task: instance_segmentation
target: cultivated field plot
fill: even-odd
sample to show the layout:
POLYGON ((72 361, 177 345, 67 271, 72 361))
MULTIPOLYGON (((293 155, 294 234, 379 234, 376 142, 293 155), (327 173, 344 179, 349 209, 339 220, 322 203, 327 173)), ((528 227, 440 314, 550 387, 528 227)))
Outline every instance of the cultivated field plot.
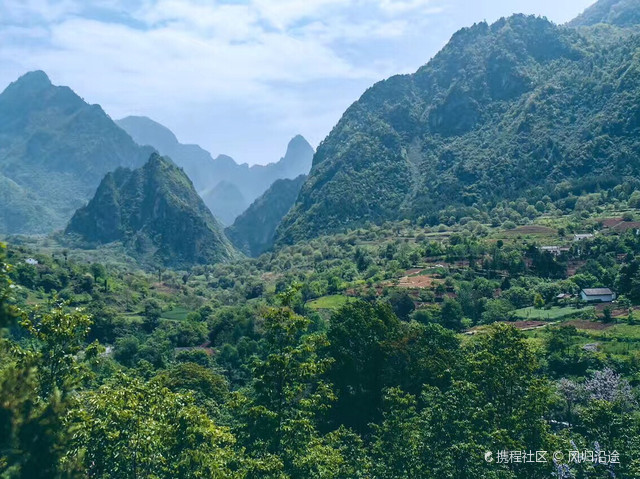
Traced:
POLYGON ((340 295, 328 295, 308 302, 307 306, 315 310, 334 310, 338 309, 353 299, 346 296, 340 295))
POLYGON ((511 230, 502 230, 497 233, 496 236, 507 238, 520 237, 556 237, 559 232, 555 229, 550 227, 539 225, 522 225, 524 226, 519 226, 511 230))
POLYGON ((425 274, 420 274, 424 271, 418 270, 418 272, 412 275, 404 276, 399 279, 398 286, 400 287, 412 289, 422 289, 431 288, 436 285, 442 282, 431 275, 425 274))
POLYGON ((161 319, 176 320, 181 320, 179 321, 185 320, 187 316, 190 311, 188 309, 181 307, 176 307, 168 311, 163 312, 161 315, 161 319))
POLYGON ((522 308, 514 312, 516 318, 531 320, 557 320, 571 317, 587 313, 593 309, 593 307, 577 308, 570 306, 568 307, 553 307, 549 309, 537 309, 533 307, 522 308))

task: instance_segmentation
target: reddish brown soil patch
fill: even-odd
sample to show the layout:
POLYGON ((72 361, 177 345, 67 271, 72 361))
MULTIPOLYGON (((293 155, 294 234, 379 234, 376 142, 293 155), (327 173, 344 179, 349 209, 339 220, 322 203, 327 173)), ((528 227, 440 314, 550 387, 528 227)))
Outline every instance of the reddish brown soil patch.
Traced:
POLYGON ((626 316, 628 313, 628 309, 624 308, 618 308, 615 303, 599 303, 594 305, 595 310, 599 313, 603 313, 604 310, 608 308, 611 310, 611 316, 616 317, 626 316))
POLYGON ((517 329, 522 330, 538 328, 547 325, 548 323, 542 321, 526 320, 505 323, 513 326, 517 329))
POLYGON ((621 218, 602 218, 597 220, 602 223, 603 227, 607 228, 611 228, 617 225, 624 220, 621 218))
POLYGON ((409 276, 421 273, 424 270, 420 268, 413 268, 406 271, 405 270, 405 275, 408 276, 409 276))
POLYGON ((418 289, 431 288, 435 284, 440 283, 440 281, 434 279, 433 277, 425 275, 419 275, 417 276, 407 276, 400 278, 398 285, 399 287, 410 288, 420 288, 418 289))
POLYGON ((423 289, 430 288, 434 285, 442 281, 435 279, 437 275, 424 275, 418 274, 424 271, 424 269, 418 268, 414 268, 406 271, 404 276, 396 280, 386 281, 379 284, 382 286, 392 286, 394 285, 398 287, 410 289, 423 289))
POLYGON ((621 218, 603 218, 598 221, 602 223, 603 227, 617 232, 623 232, 629 229, 640 229, 640 222, 629 221, 625 221, 621 218))
POLYGON ((573 320, 563 323, 566 325, 570 325, 576 327, 577 329, 590 330, 602 330, 607 329, 613 326, 613 323, 608 323, 596 322, 585 320, 573 320))
POLYGON ((640 222, 635 222, 632 221, 628 222, 622 222, 612 228, 616 231, 618 232, 622 232, 631 229, 640 229, 640 222))

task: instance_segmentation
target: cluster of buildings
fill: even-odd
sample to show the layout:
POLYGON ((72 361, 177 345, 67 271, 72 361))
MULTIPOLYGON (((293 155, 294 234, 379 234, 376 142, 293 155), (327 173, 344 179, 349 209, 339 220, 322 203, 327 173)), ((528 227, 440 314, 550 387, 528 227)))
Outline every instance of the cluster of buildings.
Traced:
MULTIPOLYGON (((579 295, 581 300, 588 303, 606 303, 614 301, 616 298, 616 294, 609 288, 585 288, 580 291, 579 295)), ((575 298, 576 295, 565 293, 561 293, 556 296, 556 300, 565 301, 575 298)))
MULTIPOLYGON (((615 301, 616 295, 610 288, 585 288, 580 291, 580 296, 581 300, 588 303, 607 302, 615 301)), ((558 256, 570 250, 569 247, 554 246, 544 246, 540 247, 541 251, 547 252, 555 256, 558 256)), ((574 234, 574 240, 575 242, 591 239, 595 236, 589 232, 584 234, 574 234)), ((565 300, 573 297, 573 295, 563 293, 558 295, 556 299, 561 300, 565 300)))

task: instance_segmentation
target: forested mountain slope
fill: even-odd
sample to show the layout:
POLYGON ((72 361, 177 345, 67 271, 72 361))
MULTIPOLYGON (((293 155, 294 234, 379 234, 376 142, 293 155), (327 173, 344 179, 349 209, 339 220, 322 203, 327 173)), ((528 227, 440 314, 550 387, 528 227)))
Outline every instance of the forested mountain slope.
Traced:
POLYGON ((300 190, 306 179, 306 175, 301 175, 294 179, 284 179, 278 180, 242 214, 236 219, 232 226, 225 229, 226 234, 235 246, 246 254, 252 256, 258 256, 269 249, 273 244, 276 228, 295 202, 300 190))
POLYGON ((0 233, 45 233, 64 226, 77 208, 90 198, 104 174, 121 166, 134 167, 141 166, 153 150, 140 147, 97 105, 90 105, 67 87, 53 86, 44 71, 34 71, 26 74, 7 87, 0 97, 0 233))
MULTIPOLYGON (((558 26, 542 18, 516 15, 489 25, 483 22, 457 32, 443 50, 414 74, 394 76, 373 86, 348 109, 314 156, 312 171, 295 204, 279 228, 276 241, 283 244, 372 222, 409 218, 432 224, 439 223, 445 207, 454 218, 473 215, 503 200, 523 198, 533 204, 546 195, 555 198, 618 184, 623 178, 640 174, 640 41, 637 29, 602 25, 583 27, 558 26)), ((638 9, 634 7, 622 14, 631 24, 638 9)))
POLYGON ((220 226, 200 198, 186 174, 172 162, 154 153, 144 166, 135 170, 121 168, 105 176, 94 197, 87 205, 76 212, 66 229, 66 233, 78 235, 86 242, 100 244, 121 241, 136 255, 145 261, 151 261, 170 266, 181 266, 214 263, 231 259, 236 254, 224 235, 220 226))

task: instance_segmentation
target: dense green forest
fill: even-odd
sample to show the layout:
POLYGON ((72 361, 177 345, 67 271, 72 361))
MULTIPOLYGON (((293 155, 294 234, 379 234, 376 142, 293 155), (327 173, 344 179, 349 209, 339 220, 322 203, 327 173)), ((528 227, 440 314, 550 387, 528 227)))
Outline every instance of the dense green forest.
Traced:
POLYGON ((508 227, 473 222, 424 227, 406 222, 373 226, 297 244, 256 258, 176 270, 143 271, 109 251, 68 249, 52 240, 13 236, 2 257, 2 320, 5 327, 1 348, 0 473, 7 477, 105 477, 434 478, 639 477, 640 420, 638 389, 640 376, 640 240, 634 198, 596 203, 589 214, 579 208, 542 215, 528 225, 508 227), (541 463, 496 461, 506 451, 564 451, 564 460, 541 463), (586 305, 576 293, 587 287, 610 287, 619 294, 615 303, 586 305), (608 463, 569 462, 569 451, 602 451, 608 463), (574 233, 596 233, 590 238, 574 241, 574 233), (560 255, 540 248, 555 244, 560 255))
POLYGON ((183 144, 161 125, 136 117, 122 123, 140 138, 157 138, 177 156, 176 162, 135 144, 98 106, 89 106, 68 88, 53 86, 42 72, 27 74, 0 94, 0 230, 10 232, 0 242, 0 479, 164 479, 187 478, 288 479, 543 479, 640 478, 640 194, 637 0, 602 0, 571 23, 560 27, 542 18, 518 15, 460 30, 440 53, 413 75, 395 76, 372 87, 349 109, 315 154, 310 175, 272 181, 306 165, 313 151, 304 138, 295 137, 281 162, 252 168, 183 144), (216 176, 222 195, 209 209, 188 174, 207 167, 194 159, 201 158, 240 180, 216 176), (235 216, 229 191, 238 199, 258 198, 225 231, 210 210, 235 216), (48 231, 71 218, 65 230, 43 236, 29 233, 48 231))

